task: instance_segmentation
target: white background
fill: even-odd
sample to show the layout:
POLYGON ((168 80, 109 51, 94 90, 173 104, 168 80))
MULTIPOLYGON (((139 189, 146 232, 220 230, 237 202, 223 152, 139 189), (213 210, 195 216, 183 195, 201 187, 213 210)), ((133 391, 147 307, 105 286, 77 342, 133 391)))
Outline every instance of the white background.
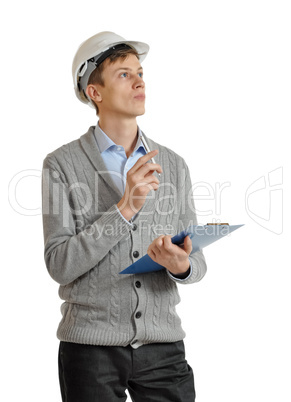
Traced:
POLYGON ((58 287, 49 276, 44 265, 41 215, 40 174, 42 162, 47 153, 85 133, 88 127, 96 123, 95 111, 80 103, 74 95, 71 74, 71 62, 77 48, 82 41, 100 31, 111 30, 128 39, 146 41, 152 48, 144 64, 147 93, 147 113, 138 120, 141 127, 149 137, 171 148, 184 157, 190 168, 199 212, 199 222, 225 221, 235 224, 245 223, 243 228, 205 250, 209 271, 201 283, 179 288, 183 300, 178 308, 187 336, 185 340, 188 360, 194 370, 198 402, 291 402, 290 260, 288 233, 290 218, 290 146, 287 142, 290 135, 290 35, 290 16, 289 2, 280 0, 166 1, 147 2, 127 1, 57 1, 43 2, 18 0, 7 3, 1 10, 1 160, 2 204, 1 347, 2 384, 1 401, 60 402, 57 368, 58 343, 55 334, 60 317, 58 287), (222 187, 221 196, 213 190, 222 187))

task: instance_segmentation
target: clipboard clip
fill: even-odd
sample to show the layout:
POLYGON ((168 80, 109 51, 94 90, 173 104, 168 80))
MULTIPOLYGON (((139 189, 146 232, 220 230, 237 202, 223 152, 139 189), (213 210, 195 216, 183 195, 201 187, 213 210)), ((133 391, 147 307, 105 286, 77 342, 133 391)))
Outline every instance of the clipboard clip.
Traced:
POLYGON ((229 223, 208 223, 205 225, 209 226, 207 225, 216 225, 225 226, 229 226, 229 223))

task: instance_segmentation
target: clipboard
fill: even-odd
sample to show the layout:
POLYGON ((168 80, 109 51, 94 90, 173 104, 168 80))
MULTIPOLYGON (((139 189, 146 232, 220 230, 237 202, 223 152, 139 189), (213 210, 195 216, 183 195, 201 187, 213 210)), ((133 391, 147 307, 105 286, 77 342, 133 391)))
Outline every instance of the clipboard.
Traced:
MULTIPOLYGON (((244 225, 214 224, 208 224, 203 226, 199 225, 193 225, 188 227, 187 229, 172 237, 172 243, 182 247, 185 237, 189 236, 192 242, 192 254, 202 249, 220 239, 227 236, 231 233, 244 225)), ((165 268, 151 259, 147 253, 146 255, 141 258, 127 268, 120 272, 120 274, 134 274, 151 272, 161 270, 165 268)))

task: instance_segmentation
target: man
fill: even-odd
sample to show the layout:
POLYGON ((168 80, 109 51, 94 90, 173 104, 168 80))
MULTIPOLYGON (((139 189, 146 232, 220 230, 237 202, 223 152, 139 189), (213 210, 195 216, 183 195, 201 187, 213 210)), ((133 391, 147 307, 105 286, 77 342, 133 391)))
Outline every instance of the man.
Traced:
POLYGON ((59 295, 63 300, 62 317, 57 334, 60 340, 59 361, 59 372, 62 400, 66 402, 125 401, 127 388, 134 402, 155 401, 195 401, 193 373, 185 360, 183 339, 185 335, 175 308, 180 300, 176 283, 186 284, 199 281, 205 275, 206 266, 202 252, 191 254, 192 246, 189 237, 185 238, 183 248, 171 243, 171 236, 196 223, 189 172, 184 160, 172 151, 147 138, 137 125, 136 117, 145 113, 145 87, 141 62, 148 52, 148 45, 138 42, 130 42, 111 32, 101 32, 84 42, 77 51, 73 64, 73 73, 76 95, 83 102, 93 105, 99 117, 99 123, 78 139, 49 154, 44 161, 43 178, 43 215, 46 265, 50 274, 60 285, 59 295), (146 254, 166 268, 156 272, 132 275, 119 275, 120 272, 146 254), (153 150, 147 154, 146 146, 153 150))

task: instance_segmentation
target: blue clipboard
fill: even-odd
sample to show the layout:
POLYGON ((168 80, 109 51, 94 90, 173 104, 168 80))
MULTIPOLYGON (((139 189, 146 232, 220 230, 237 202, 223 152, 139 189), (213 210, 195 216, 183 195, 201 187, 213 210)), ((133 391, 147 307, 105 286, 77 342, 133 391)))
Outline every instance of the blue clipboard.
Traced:
MULTIPOLYGON (((184 239, 187 236, 189 236, 192 242, 192 254, 202 249, 220 239, 228 235, 232 232, 243 226, 244 225, 211 224, 202 226, 198 225, 194 225, 187 228, 187 229, 172 237, 172 243, 179 245, 183 245, 184 239)), ((145 273, 164 269, 164 267, 151 259, 147 253, 146 255, 141 258, 127 268, 120 272, 120 274, 132 274, 145 273)))

